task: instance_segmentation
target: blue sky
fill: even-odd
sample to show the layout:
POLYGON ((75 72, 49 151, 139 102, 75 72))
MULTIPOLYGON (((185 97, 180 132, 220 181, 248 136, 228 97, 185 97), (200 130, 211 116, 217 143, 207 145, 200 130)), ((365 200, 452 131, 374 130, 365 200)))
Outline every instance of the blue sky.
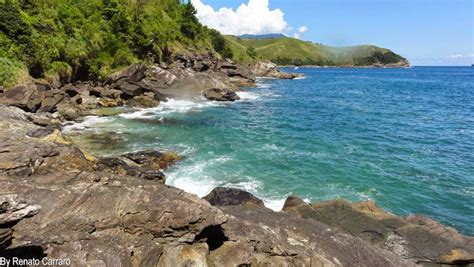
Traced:
POLYGON ((235 34, 245 32, 258 33, 281 32, 291 36, 298 36, 302 39, 337 46, 342 46, 362 44, 372 44, 388 48, 406 57, 415 65, 469 65, 474 63, 474 0, 225 0, 191 0, 198 8, 198 16, 202 22, 227 33, 235 34))

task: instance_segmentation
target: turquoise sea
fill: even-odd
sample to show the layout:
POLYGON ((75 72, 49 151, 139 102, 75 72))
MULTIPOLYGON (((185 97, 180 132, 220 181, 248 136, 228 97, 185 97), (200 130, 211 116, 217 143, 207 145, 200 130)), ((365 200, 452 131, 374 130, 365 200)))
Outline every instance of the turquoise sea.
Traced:
POLYGON ((474 235, 474 67, 415 67, 408 69, 361 69, 305 68, 285 70, 302 73, 307 77, 297 80, 283 80, 261 79, 256 87, 240 94, 243 100, 233 103, 216 103, 195 101, 171 100, 157 108, 142 110, 129 110, 118 116, 103 118, 92 117, 81 123, 66 127, 65 131, 92 154, 109 155, 146 149, 174 150, 182 154, 184 159, 166 172, 167 183, 203 197, 216 186, 242 188, 265 200, 266 205, 276 210, 281 208, 286 197, 291 194, 300 196, 308 201, 321 201, 340 197, 354 201, 372 199, 384 208, 398 215, 417 213, 428 215, 467 234, 474 235))

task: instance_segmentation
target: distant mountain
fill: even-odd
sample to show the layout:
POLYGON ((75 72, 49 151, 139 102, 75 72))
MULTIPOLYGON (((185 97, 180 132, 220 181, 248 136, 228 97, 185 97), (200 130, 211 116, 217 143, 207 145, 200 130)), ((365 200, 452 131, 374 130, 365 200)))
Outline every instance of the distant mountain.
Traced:
POLYGON ((390 50, 371 45, 367 45, 344 47, 333 47, 301 40, 284 36, 277 38, 247 38, 231 36, 226 36, 226 41, 232 50, 234 60, 244 62, 251 62, 257 60, 269 60, 281 65, 303 65, 326 66, 387 66, 400 67, 409 66, 408 60, 390 50))
POLYGON ((245 35, 240 35, 239 38, 246 39, 274 39, 285 38, 286 36, 282 34, 265 34, 257 35, 247 34, 243 34, 245 35))

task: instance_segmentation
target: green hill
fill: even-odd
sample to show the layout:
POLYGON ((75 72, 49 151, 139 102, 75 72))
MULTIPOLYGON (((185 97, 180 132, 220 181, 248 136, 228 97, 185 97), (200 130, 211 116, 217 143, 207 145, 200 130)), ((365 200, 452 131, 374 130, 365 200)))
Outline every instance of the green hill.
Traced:
POLYGON ((226 36, 226 40, 231 48, 236 59, 245 62, 249 62, 258 59, 269 60, 281 65, 307 65, 330 66, 361 66, 384 65, 407 65, 409 61, 387 49, 369 45, 345 47, 332 47, 287 37, 283 38, 263 39, 245 39, 233 36, 226 36))
POLYGON ((218 52, 225 57, 232 57, 222 35, 218 32, 201 25, 195 15, 196 11, 191 4, 183 4, 178 0, 8 0, 0 0, 0 86, 10 86, 30 78, 58 79, 83 80, 106 76, 116 70, 137 62, 160 62, 169 60, 172 53, 185 53, 206 54, 218 52))

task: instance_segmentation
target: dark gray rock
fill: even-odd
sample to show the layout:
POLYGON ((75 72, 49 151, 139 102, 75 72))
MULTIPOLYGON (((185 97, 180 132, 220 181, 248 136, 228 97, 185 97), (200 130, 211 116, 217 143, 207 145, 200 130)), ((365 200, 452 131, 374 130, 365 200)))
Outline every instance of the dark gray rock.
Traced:
POLYGON ((251 194, 245 191, 237 189, 229 188, 217 187, 211 191, 208 195, 203 198, 208 201, 211 205, 216 206, 239 205, 255 205, 261 207, 265 207, 263 201, 257 198, 251 194))
POLYGON ((240 99, 240 97, 234 91, 227 89, 214 88, 206 91, 202 94, 209 100, 216 101, 235 101, 240 99))

